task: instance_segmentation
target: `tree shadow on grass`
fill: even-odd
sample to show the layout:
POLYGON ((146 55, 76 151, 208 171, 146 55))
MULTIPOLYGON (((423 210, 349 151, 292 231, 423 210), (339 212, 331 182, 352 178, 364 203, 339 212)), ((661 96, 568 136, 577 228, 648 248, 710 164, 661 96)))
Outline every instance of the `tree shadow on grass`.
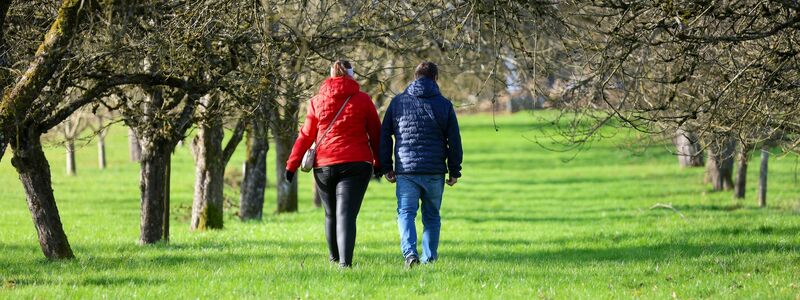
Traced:
POLYGON ((85 279, 82 282, 83 285, 106 286, 134 285, 156 285, 166 283, 166 280, 158 278, 125 275, 121 276, 115 276, 104 275, 102 276, 96 276, 85 279))
MULTIPOLYGON (((190 265, 199 272, 212 271, 217 269, 246 263, 255 264, 269 262, 275 262, 289 264, 301 264, 310 257, 320 257, 320 261, 326 257, 319 253, 325 252, 324 243, 271 241, 259 240, 236 240, 232 241, 201 241, 177 244, 160 244, 147 246, 112 244, 84 244, 74 246, 77 259, 64 261, 48 261, 39 252, 37 245, 0 244, 5 254, 0 258, 0 277, 18 279, 16 285, 48 284, 48 279, 41 277, 42 271, 51 270, 56 267, 67 272, 77 272, 86 274, 101 273, 110 273, 149 272, 154 270, 175 268, 190 265), (298 249, 295 251, 284 251, 279 255, 269 252, 276 247, 283 249, 298 249), (28 253, 36 253, 36 258, 14 259, 28 253)), ((152 278, 138 278, 134 276, 109 277, 105 276, 100 277, 92 275, 82 283, 90 285, 145 284, 162 282, 167 280, 156 275, 152 278)), ((59 282, 49 282, 49 284, 59 284, 59 282)))
POLYGON ((460 260, 481 261, 485 263, 528 264, 540 265, 557 264, 578 265, 593 262, 655 262, 669 260, 683 260, 711 255, 718 256, 766 253, 770 252, 787 253, 797 253, 800 249, 799 244, 772 243, 766 242, 741 244, 716 242, 712 243, 700 244, 683 242, 638 246, 583 248, 572 248, 566 247, 556 250, 523 250, 519 251, 507 250, 510 246, 521 243, 517 241, 509 244, 498 242, 488 252, 484 251, 477 253, 468 249, 481 249, 482 243, 457 243, 442 255, 454 260, 460 260))
MULTIPOLYGON (((473 183, 483 188, 499 185, 519 185, 524 186, 531 185, 559 187, 563 185, 580 184, 589 184, 595 187, 602 187, 602 184, 617 183, 629 185, 632 181, 638 185, 645 184, 662 185, 664 181, 674 180, 675 175, 668 173, 660 173, 658 174, 634 175, 621 176, 612 174, 583 175, 567 176, 553 176, 534 178, 527 177, 523 178, 513 178, 490 176, 478 177, 469 179, 473 183)), ((497 169, 497 163, 493 162, 487 164, 487 169, 497 169)), ((519 162, 509 159, 510 164, 519 165, 519 162)))
POLYGON ((604 220, 607 221, 619 221, 635 219, 642 219, 647 216, 624 215, 613 212, 613 214, 609 214, 605 216, 596 215, 592 215, 569 217, 535 216, 504 215, 496 214, 492 214, 481 216, 459 215, 444 217, 443 220, 447 222, 454 221, 463 221, 474 224, 489 223, 518 223, 522 224, 545 223, 563 223, 564 225, 573 224, 584 224, 587 222, 604 220))
POLYGON ((704 211, 725 212, 729 212, 739 210, 745 208, 742 204, 735 203, 733 204, 701 204, 673 205, 674 208, 680 211, 704 211))

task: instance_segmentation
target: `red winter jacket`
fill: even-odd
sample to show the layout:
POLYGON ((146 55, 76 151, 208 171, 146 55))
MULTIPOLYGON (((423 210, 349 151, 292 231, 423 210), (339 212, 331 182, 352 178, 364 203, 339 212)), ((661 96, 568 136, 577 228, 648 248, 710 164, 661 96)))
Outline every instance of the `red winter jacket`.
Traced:
POLYGON ((380 139, 380 121, 375 107, 370 97, 361 91, 358 82, 347 76, 328 78, 321 86, 318 94, 311 99, 308 105, 306 119, 297 139, 287 162, 287 170, 293 172, 297 170, 305 153, 318 138, 324 134, 336 114, 348 96, 353 95, 335 122, 333 127, 317 148, 315 168, 350 162, 367 162, 372 163, 374 167, 380 167, 377 156, 380 139))

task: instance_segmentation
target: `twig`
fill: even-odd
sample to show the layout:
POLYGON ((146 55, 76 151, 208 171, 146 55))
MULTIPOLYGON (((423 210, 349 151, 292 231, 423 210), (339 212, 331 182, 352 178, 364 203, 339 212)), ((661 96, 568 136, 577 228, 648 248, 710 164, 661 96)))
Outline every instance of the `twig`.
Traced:
POLYGON ((686 219, 685 215, 683 214, 678 210, 672 206, 672 204, 657 203, 655 204, 648 209, 652 210, 658 208, 670 209, 671 210, 678 214, 681 218, 686 219))

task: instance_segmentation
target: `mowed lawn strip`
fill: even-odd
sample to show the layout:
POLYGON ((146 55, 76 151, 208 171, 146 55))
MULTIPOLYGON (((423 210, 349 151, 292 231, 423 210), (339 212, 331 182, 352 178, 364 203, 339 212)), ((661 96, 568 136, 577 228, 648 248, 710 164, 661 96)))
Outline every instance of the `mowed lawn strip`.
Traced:
MULTIPOLYGON (((174 154, 172 174, 172 214, 170 243, 151 246, 138 246, 139 220, 138 165, 128 161, 126 128, 114 126, 108 137, 108 170, 97 170, 95 144, 88 139, 77 153, 78 177, 65 177, 63 148, 52 142, 46 152, 51 165, 55 193, 64 226, 77 259, 65 262, 47 262, 41 253, 19 181, 7 155, 0 164, 0 260, 0 298, 332 298, 530 299, 535 298, 762 298, 795 299, 800 296, 800 194, 796 156, 774 156, 770 162, 768 209, 759 209, 756 204, 758 157, 753 155, 745 200, 733 200, 731 192, 711 193, 703 181, 703 168, 680 169, 668 143, 632 148, 621 146, 639 138, 635 133, 622 131, 610 138, 593 143, 579 153, 546 151, 533 141, 555 147, 547 136, 553 133, 551 112, 538 111, 507 116, 471 115, 460 116, 465 153, 463 176, 455 188, 446 188, 442 211, 443 223, 439 262, 408 271, 403 268, 396 224, 394 186, 386 182, 372 182, 360 214, 354 268, 343 272, 327 262, 322 210, 312 207, 310 174, 300 174, 300 213, 275 215, 274 181, 269 183, 263 222, 243 223, 226 211, 225 230, 190 233, 187 218, 193 192, 194 164, 187 147, 179 147, 174 154), (657 203, 669 204, 678 211, 651 207, 657 203)), ((244 152, 243 144, 227 167, 241 168, 244 152)), ((269 180, 275 179, 274 158, 268 162, 269 180)), ((235 198, 236 190, 225 192, 235 198)))

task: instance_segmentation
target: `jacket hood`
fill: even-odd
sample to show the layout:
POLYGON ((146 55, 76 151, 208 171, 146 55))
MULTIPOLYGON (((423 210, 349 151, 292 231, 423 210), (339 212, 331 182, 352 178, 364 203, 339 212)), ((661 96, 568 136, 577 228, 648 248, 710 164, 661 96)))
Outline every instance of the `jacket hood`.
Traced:
POLYGON ((320 87, 319 94, 326 97, 335 98, 344 98, 353 95, 360 91, 360 87, 358 83, 350 77, 346 76, 339 76, 326 79, 320 87))
POLYGON ((413 96, 424 98, 428 98, 440 95, 439 87, 435 81, 426 77, 422 77, 409 84, 406 90, 407 93, 413 96))

